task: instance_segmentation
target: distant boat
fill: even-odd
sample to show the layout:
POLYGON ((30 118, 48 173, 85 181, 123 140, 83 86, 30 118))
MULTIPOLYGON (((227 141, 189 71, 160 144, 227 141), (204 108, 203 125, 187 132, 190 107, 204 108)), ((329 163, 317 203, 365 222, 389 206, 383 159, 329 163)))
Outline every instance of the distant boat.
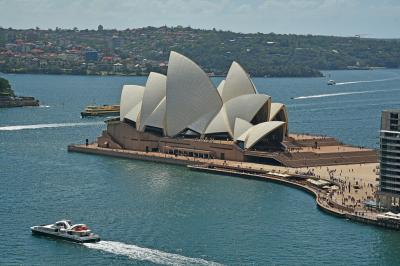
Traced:
POLYGON ((118 116, 120 113, 120 105, 104 105, 100 106, 87 106, 83 112, 81 112, 81 116, 83 117, 92 116, 106 116, 113 115, 118 116))
POLYGON ((334 80, 329 80, 327 83, 327 85, 336 85, 336 81, 334 80))

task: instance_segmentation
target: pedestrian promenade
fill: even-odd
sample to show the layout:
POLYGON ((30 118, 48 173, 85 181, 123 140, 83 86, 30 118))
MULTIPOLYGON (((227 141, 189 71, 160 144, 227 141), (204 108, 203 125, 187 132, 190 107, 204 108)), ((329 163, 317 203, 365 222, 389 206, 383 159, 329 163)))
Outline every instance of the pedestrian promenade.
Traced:
POLYGON ((194 170, 241 177, 271 181, 301 189, 315 196, 317 206, 324 211, 334 215, 352 220, 398 230, 400 230, 400 224, 386 223, 377 219, 377 214, 382 213, 377 210, 372 210, 365 205, 366 201, 376 200, 378 163, 356 164, 349 164, 343 165, 294 168, 261 164, 248 162, 241 162, 213 159, 197 158, 172 154, 168 154, 157 152, 145 152, 121 149, 114 149, 98 147, 96 143, 85 145, 68 145, 68 151, 94 154, 149 161, 185 165, 194 170), (319 187, 308 181, 309 179, 328 181, 331 186, 319 187))

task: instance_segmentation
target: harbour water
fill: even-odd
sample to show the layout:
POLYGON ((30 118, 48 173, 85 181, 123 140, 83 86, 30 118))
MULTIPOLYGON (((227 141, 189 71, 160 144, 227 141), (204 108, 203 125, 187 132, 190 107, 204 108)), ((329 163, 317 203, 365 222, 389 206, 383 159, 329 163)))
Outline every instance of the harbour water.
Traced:
MULTIPOLYGON (((31 75, 2 75, 12 83, 17 94, 36 96, 43 106, 35 108, 0 109, 0 264, 114 265, 129 264, 196 264, 203 265, 217 263, 232 265, 293 264, 399 265, 400 233, 336 218, 318 210, 313 197, 301 191, 273 183, 189 171, 183 167, 66 152, 69 143, 83 143, 86 138, 93 140, 105 128, 101 118, 80 119, 79 113, 88 104, 118 104, 122 84, 145 84, 146 77, 106 77, 31 75), (51 222, 66 217, 89 225, 105 240, 97 244, 80 245, 30 236, 29 226, 51 222)), ((400 70, 375 70, 371 71, 330 71, 331 78, 337 81, 337 86, 326 86, 327 78, 253 78, 259 91, 271 95, 274 102, 283 102, 289 107, 289 131, 331 135, 346 143, 377 148, 379 140, 378 135, 381 109, 400 108, 400 70)))

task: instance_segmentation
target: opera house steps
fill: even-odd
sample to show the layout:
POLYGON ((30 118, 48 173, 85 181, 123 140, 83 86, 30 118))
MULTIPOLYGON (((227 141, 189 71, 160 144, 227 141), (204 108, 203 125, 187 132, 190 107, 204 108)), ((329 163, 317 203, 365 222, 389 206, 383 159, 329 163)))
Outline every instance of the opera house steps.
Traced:
POLYGON ((287 148, 309 147, 322 146, 333 146, 342 145, 342 143, 341 143, 334 138, 332 137, 323 137, 325 138, 303 139, 299 140, 295 139, 291 141, 284 141, 283 144, 287 146, 287 148))
MULTIPOLYGON (((363 151, 345 152, 319 153, 311 152, 275 152, 271 153, 252 151, 246 151, 245 153, 248 157, 267 158, 272 159, 278 162, 284 166, 296 168, 307 167, 323 166, 336 165, 357 164, 364 163, 376 163, 378 160, 378 155, 376 151, 372 150, 361 150, 363 151)), ((249 159, 252 161, 258 161, 253 159, 249 159)))

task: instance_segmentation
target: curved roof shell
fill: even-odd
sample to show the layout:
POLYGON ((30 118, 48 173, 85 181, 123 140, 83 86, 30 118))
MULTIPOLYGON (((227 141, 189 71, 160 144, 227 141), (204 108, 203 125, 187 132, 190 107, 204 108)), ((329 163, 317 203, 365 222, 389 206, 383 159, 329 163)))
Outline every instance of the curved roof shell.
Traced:
POLYGON ((137 105, 128 112, 124 117, 124 119, 128 119, 136 123, 136 128, 138 128, 139 120, 139 114, 142 106, 142 102, 140 101, 137 105))
POLYGON ((285 126, 285 133, 287 137, 288 135, 288 116, 287 112, 286 107, 284 104, 278 103, 272 103, 271 105, 271 109, 269 117, 270 122, 271 121, 282 121, 286 123, 285 126))
POLYGON ((164 130, 165 128, 165 122, 166 102, 166 98, 164 97, 157 106, 154 110, 147 118, 145 121, 142 121, 141 126, 144 130, 145 126, 149 126, 159 128, 164 130))
POLYGON ((250 78, 248 74, 237 62, 233 62, 228 72, 227 76, 223 85, 220 89, 221 98, 224 103, 236 97, 247 94, 256 94, 257 92, 253 83, 250 78))
POLYGON ((166 96, 166 76, 155 72, 151 72, 147 80, 143 95, 141 110, 139 116, 139 120, 141 123, 138 130, 144 130, 144 123, 152 113, 155 109, 166 96))
POLYGON ((215 117, 216 113, 212 112, 209 112, 201 117, 196 121, 187 127, 189 128, 189 129, 198 133, 201 135, 205 134, 205 131, 211 120, 215 117))
POLYGON ((199 66, 185 56, 175 52, 171 52, 168 66, 166 92, 166 132, 168 136, 175 136, 181 132, 190 125, 206 114, 212 112, 217 113, 222 105, 222 101, 216 89, 207 75, 199 66))
POLYGON ((143 86, 135 85, 124 85, 122 90, 120 102, 120 119, 122 122, 124 118, 132 108, 134 108, 138 103, 142 101, 144 91, 144 87, 143 86))
POLYGON ((269 117, 269 121, 273 121, 278 114, 278 113, 282 111, 284 114, 285 119, 284 122, 287 122, 287 118, 286 109, 285 105, 281 103, 271 103, 271 107, 269 117))
MULTIPOLYGON (((263 108, 264 113, 268 114, 270 106, 271 98, 270 96, 262 94, 249 94, 236 97, 226 102, 223 106, 220 111, 211 121, 207 127, 205 134, 213 134, 227 132, 233 139, 235 123, 236 117, 246 121, 250 123, 257 114, 263 108)), ((268 117, 264 120, 267 121, 268 117)))
POLYGON ((217 89, 218 92, 221 97, 222 100, 222 92, 224 87, 225 81, 226 80, 222 80, 218 86, 217 89))
POLYGON ((246 95, 242 95, 232 99, 225 103, 223 108, 225 109, 226 119, 230 135, 233 137, 234 128, 235 120, 236 118, 240 118, 246 121, 251 122, 260 110, 260 109, 264 108, 263 112, 268 113, 269 111, 271 101, 271 97, 267 95, 263 94, 248 94, 246 95))
POLYGON ((245 132, 252 127, 254 125, 249 122, 240 118, 236 118, 234 128, 234 141, 235 141, 245 132))
POLYGON ((136 129, 144 131, 147 126, 162 129, 163 135, 173 137, 179 134, 189 134, 183 132, 188 132, 197 136, 203 136, 209 134, 217 134, 221 137, 231 137, 246 149, 253 147, 258 142, 275 130, 274 137, 263 140, 273 141, 278 140, 277 135, 282 133, 287 135, 288 119, 285 105, 278 103, 271 103, 271 97, 264 94, 258 94, 249 76, 238 63, 233 62, 226 78, 215 88, 208 76, 199 66, 185 56, 171 51, 167 76, 151 72, 145 86, 129 85, 123 86, 121 97, 120 116, 121 122, 125 118, 136 123, 136 129))
POLYGON ((271 133, 280 127, 284 128, 285 124, 285 122, 279 121, 269 121, 271 122, 266 122, 258 124, 250 128, 240 136, 236 141, 240 141, 244 142, 244 149, 248 149, 252 147, 263 138, 271 133))
POLYGON ((229 128, 226 116, 226 113, 225 108, 222 107, 219 112, 215 115, 207 126, 206 130, 205 130, 204 134, 212 134, 225 133, 229 133, 229 128))

